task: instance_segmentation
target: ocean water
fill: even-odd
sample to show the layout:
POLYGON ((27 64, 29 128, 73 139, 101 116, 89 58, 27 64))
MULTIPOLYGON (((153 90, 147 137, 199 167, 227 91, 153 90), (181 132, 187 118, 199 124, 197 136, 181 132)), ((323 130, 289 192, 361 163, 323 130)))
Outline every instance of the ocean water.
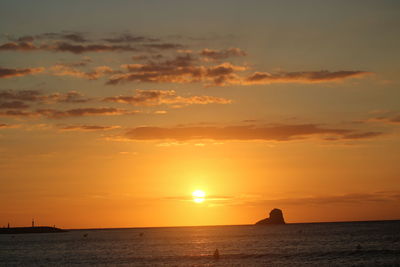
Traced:
POLYGON ((276 226, 254 226, 250 225, 238 226, 179 227, 163 228, 145 228, 90 230, 75 230, 65 233, 43 234, 0 235, 0 266, 86 266, 90 265, 101 266, 400 266, 400 221, 383 221, 379 222, 320 223, 304 224, 292 224, 276 226), (212 256, 217 247, 221 257, 217 260, 212 256))

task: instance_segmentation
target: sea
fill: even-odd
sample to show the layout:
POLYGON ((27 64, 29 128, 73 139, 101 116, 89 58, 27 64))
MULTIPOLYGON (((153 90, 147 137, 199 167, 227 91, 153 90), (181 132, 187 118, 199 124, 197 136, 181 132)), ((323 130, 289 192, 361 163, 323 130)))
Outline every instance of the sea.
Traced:
POLYGON ((145 228, 73 230, 65 233, 0 235, 0 266, 292 266, 400 266, 400 221, 372 221, 366 222, 316 223, 254 226, 255 225, 145 228), (213 256, 217 248, 219 252, 219 258, 213 256))

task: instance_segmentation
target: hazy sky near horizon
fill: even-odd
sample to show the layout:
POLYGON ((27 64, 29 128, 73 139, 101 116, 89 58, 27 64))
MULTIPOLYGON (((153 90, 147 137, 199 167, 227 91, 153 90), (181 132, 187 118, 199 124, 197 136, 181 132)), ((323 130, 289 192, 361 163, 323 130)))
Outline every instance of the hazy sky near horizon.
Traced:
POLYGON ((281 208, 289 222, 400 219, 400 134, 400 34, 400 1, 221 1, 106 1, 2 0, 0 4, 0 184, 0 225, 28 225, 33 217, 39 224, 54 225, 68 228, 232 224, 254 223, 274 208, 281 208), (192 201, 192 191, 205 190, 206 200, 200 204, 192 201))

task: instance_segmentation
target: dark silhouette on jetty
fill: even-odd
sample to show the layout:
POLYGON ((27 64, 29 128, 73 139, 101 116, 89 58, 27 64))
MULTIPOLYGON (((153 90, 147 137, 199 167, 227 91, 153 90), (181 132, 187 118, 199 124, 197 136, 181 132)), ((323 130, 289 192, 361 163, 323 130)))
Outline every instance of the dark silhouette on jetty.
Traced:
POLYGON ((269 217, 261 220, 256 223, 256 225, 281 225, 285 224, 284 218, 283 215, 282 210, 278 209, 274 208, 276 209, 271 210, 270 214, 269 212, 269 217))
POLYGON ((67 230, 64 230, 59 228, 48 226, 35 226, 34 224, 34 220, 32 220, 32 226, 30 227, 10 227, 10 225, 8 222, 7 228, 0 228, 0 234, 20 234, 39 233, 54 233, 67 232, 67 230))

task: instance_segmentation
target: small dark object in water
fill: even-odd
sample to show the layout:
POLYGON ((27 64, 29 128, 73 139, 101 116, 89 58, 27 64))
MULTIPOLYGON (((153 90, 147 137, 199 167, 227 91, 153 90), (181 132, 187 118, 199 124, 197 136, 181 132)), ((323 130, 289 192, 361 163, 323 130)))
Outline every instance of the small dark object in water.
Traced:
POLYGON ((219 259, 220 255, 219 256, 219 251, 220 250, 216 249, 213 255, 213 258, 217 260, 219 259))
POLYGON ((85 237, 89 236, 88 235, 88 233, 86 233, 82 236, 85 237))
POLYGON ((362 247, 359 243, 356 248, 357 248, 357 250, 363 249, 362 248, 362 247))

